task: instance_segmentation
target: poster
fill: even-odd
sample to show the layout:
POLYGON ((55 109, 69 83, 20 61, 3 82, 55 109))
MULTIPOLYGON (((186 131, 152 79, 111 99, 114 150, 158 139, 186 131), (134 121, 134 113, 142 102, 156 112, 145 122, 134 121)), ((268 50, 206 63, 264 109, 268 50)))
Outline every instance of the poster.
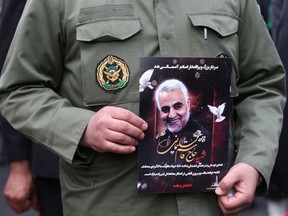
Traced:
POLYGON ((199 58, 177 57, 142 57, 140 61, 141 76, 139 81, 140 103, 140 115, 148 124, 148 128, 145 134, 145 138, 138 144, 138 177, 137 188, 140 193, 183 193, 213 191, 219 182, 227 172, 229 128, 229 122, 231 63, 229 58, 199 58))

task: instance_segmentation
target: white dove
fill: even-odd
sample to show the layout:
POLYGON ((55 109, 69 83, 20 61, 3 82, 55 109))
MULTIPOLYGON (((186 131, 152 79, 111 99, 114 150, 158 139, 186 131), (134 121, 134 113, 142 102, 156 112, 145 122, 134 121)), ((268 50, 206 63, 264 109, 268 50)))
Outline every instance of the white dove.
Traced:
POLYGON ((151 84, 150 80, 152 76, 154 69, 150 69, 146 71, 142 74, 142 75, 139 80, 139 92, 143 92, 145 89, 145 88, 149 87, 151 89, 155 88, 151 85, 151 84))
POLYGON ((222 114, 225 108, 226 103, 224 103, 219 106, 218 107, 207 105, 210 111, 213 115, 216 115, 216 119, 215 122, 221 122, 227 117, 222 116, 222 114))

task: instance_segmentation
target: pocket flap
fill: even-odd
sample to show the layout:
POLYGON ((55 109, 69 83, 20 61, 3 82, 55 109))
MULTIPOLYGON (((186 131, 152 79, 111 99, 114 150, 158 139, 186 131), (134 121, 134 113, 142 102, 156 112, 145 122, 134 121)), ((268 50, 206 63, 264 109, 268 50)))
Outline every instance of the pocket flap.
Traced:
POLYGON ((92 22, 86 22, 84 25, 83 23, 77 26, 76 31, 76 36, 78 41, 87 41, 85 42, 94 41, 103 41, 124 40, 130 38, 141 30, 141 27, 140 20, 136 18, 134 19, 123 19, 103 20, 99 20, 92 22))
POLYGON ((211 29, 212 29, 224 37, 236 33, 238 29, 239 22, 237 19, 230 16, 225 15, 221 14, 198 14, 196 15, 192 14, 194 15, 189 15, 189 18, 193 25, 196 26, 207 27, 211 29))

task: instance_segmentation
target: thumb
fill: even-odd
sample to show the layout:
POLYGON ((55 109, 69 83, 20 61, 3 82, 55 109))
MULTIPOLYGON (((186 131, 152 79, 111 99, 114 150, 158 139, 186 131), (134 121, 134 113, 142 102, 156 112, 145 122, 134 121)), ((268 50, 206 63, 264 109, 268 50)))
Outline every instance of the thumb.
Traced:
POLYGON ((234 176, 233 171, 229 171, 226 175, 220 182, 216 189, 215 188, 215 193, 219 196, 225 195, 233 193, 233 188, 236 183, 237 183, 237 179, 235 175, 234 176))
POLYGON ((220 184, 216 187, 215 192, 218 196, 221 196, 225 194, 224 190, 222 190, 222 187, 221 189, 220 184))

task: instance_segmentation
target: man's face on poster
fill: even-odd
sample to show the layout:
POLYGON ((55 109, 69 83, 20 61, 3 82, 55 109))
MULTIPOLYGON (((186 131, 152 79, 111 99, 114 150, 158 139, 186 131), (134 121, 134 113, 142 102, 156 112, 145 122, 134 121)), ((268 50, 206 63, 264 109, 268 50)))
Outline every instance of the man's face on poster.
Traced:
POLYGON ((170 132, 175 133, 176 133, 182 130, 186 125, 189 119, 190 113, 190 102, 185 100, 184 95, 180 88, 176 89, 168 92, 164 91, 160 92, 158 99, 158 100, 160 107, 160 117, 164 124, 170 132))

